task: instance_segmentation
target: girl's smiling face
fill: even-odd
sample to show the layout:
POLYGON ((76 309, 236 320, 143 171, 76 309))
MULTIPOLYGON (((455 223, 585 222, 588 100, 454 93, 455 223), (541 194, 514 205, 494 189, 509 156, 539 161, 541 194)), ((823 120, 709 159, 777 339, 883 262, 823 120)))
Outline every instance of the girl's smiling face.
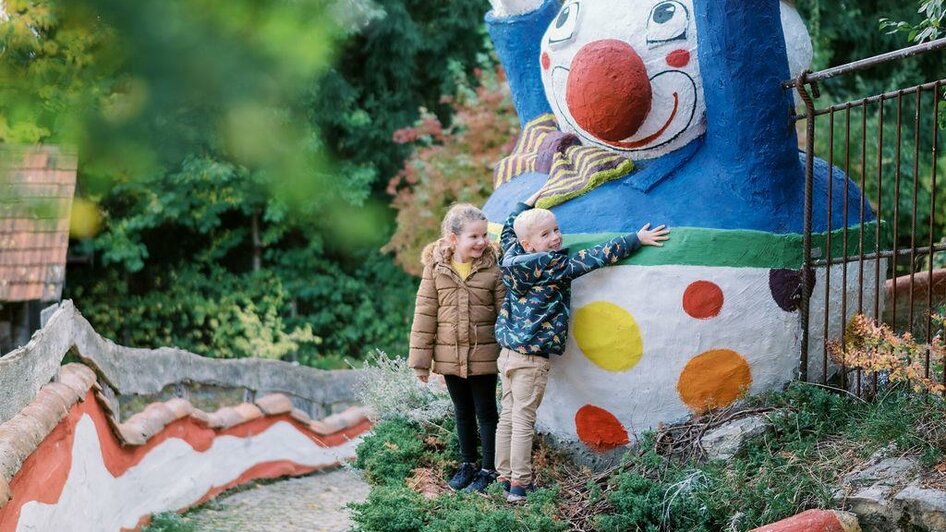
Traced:
POLYGON ((487 232, 487 222, 483 220, 465 222, 459 234, 451 234, 450 239, 455 249, 453 260, 460 262, 466 262, 481 257, 489 243, 487 232))

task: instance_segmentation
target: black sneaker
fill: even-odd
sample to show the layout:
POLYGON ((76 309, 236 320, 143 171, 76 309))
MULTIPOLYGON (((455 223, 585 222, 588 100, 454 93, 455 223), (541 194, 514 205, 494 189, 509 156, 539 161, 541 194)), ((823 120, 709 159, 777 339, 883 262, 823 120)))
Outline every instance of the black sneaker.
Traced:
POLYGON ((513 483, 510 488, 509 493, 506 498, 507 502, 514 503, 522 502, 526 500, 528 494, 534 492, 536 488, 533 483, 527 486, 520 486, 513 483))
POLYGON ((473 480, 478 470, 477 466, 473 463, 464 462, 453 476, 448 483, 449 487, 455 490, 460 490, 468 486, 473 480))
POLYGON ((491 483, 495 481, 498 474, 495 470, 488 470, 482 469, 477 472, 472 481, 468 486, 463 489, 462 491, 483 493, 491 483))

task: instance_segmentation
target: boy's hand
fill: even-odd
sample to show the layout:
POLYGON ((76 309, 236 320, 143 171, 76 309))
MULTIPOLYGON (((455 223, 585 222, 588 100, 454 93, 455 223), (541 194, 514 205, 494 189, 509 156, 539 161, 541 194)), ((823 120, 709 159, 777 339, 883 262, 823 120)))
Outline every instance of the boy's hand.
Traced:
POLYGON ((661 225, 651 230, 649 222, 637 232, 637 236, 641 244, 659 247, 664 246, 661 242, 669 239, 668 235, 670 231, 665 225, 661 225))
POLYGON ((530 206, 530 207, 534 207, 539 197, 542 193, 542 189, 540 189, 527 199, 524 203, 530 206))

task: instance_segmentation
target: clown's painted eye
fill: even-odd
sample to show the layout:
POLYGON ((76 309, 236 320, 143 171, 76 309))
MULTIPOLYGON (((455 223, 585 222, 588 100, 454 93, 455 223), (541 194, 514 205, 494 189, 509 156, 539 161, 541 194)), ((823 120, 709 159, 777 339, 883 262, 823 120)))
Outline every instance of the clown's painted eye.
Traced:
POLYGON ((555 20, 551 25, 548 32, 549 43, 555 43, 565 41, 571 39, 575 32, 580 6, 578 2, 574 2, 563 6, 555 20))
POLYGON ((652 10, 647 24, 647 44, 655 44, 686 39, 689 22, 689 12, 683 4, 675 0, 667 0, 657 4, 652 10))

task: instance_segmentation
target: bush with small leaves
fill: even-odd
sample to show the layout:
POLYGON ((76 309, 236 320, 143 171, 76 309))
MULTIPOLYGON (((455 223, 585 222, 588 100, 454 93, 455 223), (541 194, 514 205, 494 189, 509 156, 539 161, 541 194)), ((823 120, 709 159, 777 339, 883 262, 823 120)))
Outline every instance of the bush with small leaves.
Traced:
POLYGON ((142 529, 142 532, 195 532, 196 528, 194 524, 186 521, 183 517, 173 512, 164 512, 153 515, 150 523, 142 529))

